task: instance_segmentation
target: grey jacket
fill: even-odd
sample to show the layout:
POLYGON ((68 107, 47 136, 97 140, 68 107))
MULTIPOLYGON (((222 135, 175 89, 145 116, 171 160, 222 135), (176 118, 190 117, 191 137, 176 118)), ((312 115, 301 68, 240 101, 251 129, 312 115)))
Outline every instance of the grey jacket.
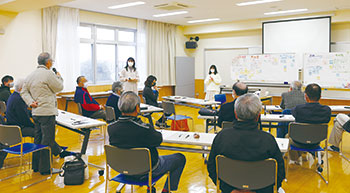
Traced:
POLYGON ((33 116, 50 116, 58 114, 57 107, 56 93, 60 92, 63 88, 63 80, 60 76, 56 75, 50 70, 45 66, 39 65, 36 70, 29 75, 26 79, 21 92, 21 96, 28 106, 35 101, 38 102, 38 107, 32 109, 33 116))
POLYGON ((291 109, 300 104, 305 104, 306 102, 304 97, 304 93, 299 90, 293 90, 289 92, 282 93, 282 100, 280 106, 283 109, 291 109))

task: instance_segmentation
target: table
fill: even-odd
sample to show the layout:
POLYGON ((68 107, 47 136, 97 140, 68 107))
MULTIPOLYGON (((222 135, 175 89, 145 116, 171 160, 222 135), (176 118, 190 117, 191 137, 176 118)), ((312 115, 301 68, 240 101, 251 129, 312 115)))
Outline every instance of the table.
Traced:
POLYGON ((209 107, 214 106, 212 105, 217 106, 221 104, 221 103, 216 101, 212 101, 200 99, 183 96, 163 96, 165 97, 161 97, 165 100, 175 102, 175 104, 177 104, 191 107, 196 108, 201 108, 200 106, 209 107), (196 104, 194 105, 190 105, 187 103, 196 104), (199 105, 199 106, 195 106, 195 105, 199 105))
MULTIPOLYGON (((82 135, 84 136, 83 142, 80 154, 85 154, 86 152, 91 131, 93 128, 106 126, 106 122, 101 121, 93 119, 79 115, 61 110, 58 110, 58 114, 56 117, 56 124, 61 126, 67 129, 82 135)), ((103 175, 103 173, 104 167, 101 167, 94 164, 88 163, 88 165, 101 169, 103 169, 98 173, 103 175)))
MULTIPOLYGON (((217 134, 207 133, 196 133, 200 135, 200 138, 196 139, 194 137, 195 132, 172 131, 166 130, 157 130, 162 133, 163 138, 163 142, 159 148, 160 149, 172 150, 177 151, 181 151, 199 153, 209 153, 210 151, 209 149, 197 148, 180 147, 174 146, 169 146, 162 144, 165 143, 176 144, 185 145, 202 146, 207 147, 211 147, 211 146, 216 135, 217 134)), ((289 139, 285 138, 275 138, 278 145, 281 151, 282 152, 286 152, 288 151, 289 143, 289 139)))
MULTIPOLYGON (((331 108, 332 114, 333 116, 337 114, 332 112, 350 112, 350 106, 342 105, 330 105, 329 107, 331 108)), ((278 105, 266 105, 266 107, 264 106, 265 111, 269 112, 274 111, 282 111, 283 109, 278 105)))
POLYGON ((140 105, 140 112, 144 117, 148 118, 149 122, 152 125, 150 126, 154 126, 153 121, 151 115, 153 113, 159 112, 163 112, 163 109, 161 108, 146 104, 142 103, 140 105))
MULTIPOLYGON (((103 98, 108 98, 109 96, 112 92, 113 91, 106 91, 102 92, 98 92, 90 93, 90 94, 94 99, 103 98)), ((68 108, 68 104, 70 101, 74 101, 74 94, 69 94, 67 95, 60 95, 60 97, 65 99, 66 101, 65 106, 65 110, 66 112, 68 108)))

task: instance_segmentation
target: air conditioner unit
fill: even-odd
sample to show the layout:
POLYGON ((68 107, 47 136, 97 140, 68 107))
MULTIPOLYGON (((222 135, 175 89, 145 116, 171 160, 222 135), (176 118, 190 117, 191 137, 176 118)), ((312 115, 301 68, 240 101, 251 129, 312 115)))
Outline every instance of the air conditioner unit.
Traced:
POLYGON ((175 10, 179 10, 187 8, 191 7, 190 6, 183 4, 175 2, 173 2, 171 3, 159 4, 154 6, 155 8, 163 10, 171 11, 175 10))

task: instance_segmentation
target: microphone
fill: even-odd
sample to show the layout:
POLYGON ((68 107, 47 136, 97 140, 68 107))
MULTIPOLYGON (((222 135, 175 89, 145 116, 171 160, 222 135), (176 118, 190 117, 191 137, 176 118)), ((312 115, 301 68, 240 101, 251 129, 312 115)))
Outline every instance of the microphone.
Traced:
POLYGON ((57 73, 57 72, 56 68, 52 68, 53 71, 56 75, 57 73))

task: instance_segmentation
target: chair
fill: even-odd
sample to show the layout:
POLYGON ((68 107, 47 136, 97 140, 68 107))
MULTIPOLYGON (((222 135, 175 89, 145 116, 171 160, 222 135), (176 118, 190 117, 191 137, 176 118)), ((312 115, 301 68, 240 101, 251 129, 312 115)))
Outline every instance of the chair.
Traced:
POLYGON ((165 117, 169 120, 173 120, 176 128, 176 121, 180 120, 191 119, 192 121, 192 127, 194 130, 194 122, 193 118, 185 115, 177 115, 175 109, 175 104, 174 102, 164 101, 162 103, 163 111, 165 115, 172 115, 165 117))
MULTIPOLYGON (((142 186, 146 185, 151 188, 164 174, 156 177, 152 177, 152 165, 150 152, 148 148, 141 148, 123 149, 113 146, 109 145, 105 145, 106 163, 106 181, 105 192, 107 192, 108 186, 108 181, 115 181, 124 184, 128 184, 132 185, 132 191, 133 189, 133 185, 137 185, 142 186), (133 175, 148 174, 148 178, 143 181, 138 181, 131 179, 127 175, 133 175), (121 174, 109 180, 109 167, 121 174)), ((120 193, 124 185, 117 188, 117 193, 120 193)), ((170 191, 170 179, 167 187, 170 191)), ((169 178, 169 171, 167 174, 168 180, 169 178)))
POLYGON ((5 114, 6 110, 6 103, 4 101, 0 101, 0 114, 3 115, 5 114))
MULTIPOLYGON (((11 147, 4 149, 0 150, 11 154, 20 155, 20 173, 10 176, 5 177, 7 178, 0 179, 0 181, 3 181, 19 175, 27 173, 30 170, 24 171, 23 164, 23 158, 25 154, 32 153, 40 150, 47 149, 49 150, 49 155, 51 155, 51 150, 49 146, 31 143, 23 143, 23 140, 21 132, 20 127, 16 126, 2 125, 0 125, 0 142, 11 147)), ((22 186, 22 178, 20 178, 20 185, 22 189, 28 188, 30 186, 46 180, 51 179, 52 175, 52 171, 50 176, 44 179, 37 181, 25 186, 22 186)), ((50 168, 52 167, 52 163, 51 156, 49 156, 50 158, 50 163, 51 167, 50 168)))
POLYGON ((222 129, 233 128, 233 122, 225 121, 222 122, 222 128, 221 126, 222 129))
MULTIPOLYGON (((324 149, 320 147, 320 142, 325 141, 325 148, 328 144, 327 136, 328 130, 328 124, 315 124, 295 123, 289 123, 289 130, 290 148, 289 150, 301 151, 317 153, 318 165, 316 171, 325 182, 327 185, 329 181, 329 171, 328 152, 327 148, 324 149), (327 181, 321 173, 323 170, 322 165, 323 163, 320 152, 325 150, 327 165, 327 181)), ((289 154, 287 163, 289 164, 290 158, 289 154)), ((289 165, 287 165, 287 177, 288 175, 288 171, 289 165)))
POLYGON ((83 116, 83 114, 82 107, 80 103, 77 103, 78 109, 78 113, 83 116))
POLYGON ((107 123, 110 123, 116 121, 116 118, 114 108, 110 106, 105 106, 106 110, 106 119, 107 123))
POLYGON ((224 94, 218 94, 214 96, 215 100, 216 101, 221 103, 221 105, 226 102, 226 95, 224 94))
POLYGON ((216 158, 216 163, 217 179, 216 183, 217 187, 217 192, 220 193, 220 180, 230 185, 239 189, 246 190, 255 190, 264 188, 269 186, 274 185, 274 192, 277 193, 277 161, 274 159, 269 159, 258 161, 244 161, 234 160, 226 157, 222 155, 218 155, 216 158))

